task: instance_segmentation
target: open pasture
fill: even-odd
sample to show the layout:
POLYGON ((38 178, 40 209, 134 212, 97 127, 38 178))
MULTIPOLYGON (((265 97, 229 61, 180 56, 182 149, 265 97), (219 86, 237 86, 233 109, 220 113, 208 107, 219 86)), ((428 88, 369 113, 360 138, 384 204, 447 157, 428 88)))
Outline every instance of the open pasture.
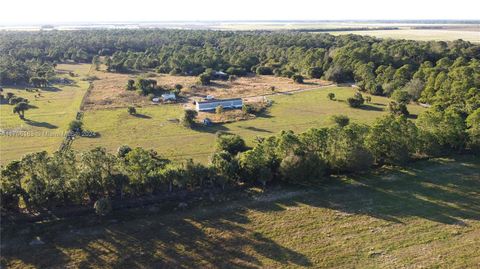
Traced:
MULTIPOLYGON (((137 108, 138 116, 129 115, 126 108, 97 110, 85 112, 84 120, 85 128, 100 133, 100 137, 92 138, 80 138, 74 142, 73 147, 78 150, 84 150, 99 146, 105 147, 113 153, 120 145, 138 146, 155 149, 161 154, 174 159, 181 160, 188 158, 203 162, 208 160, 209 155, 213 152, 216 132, 221 131, 235 133, 241 135, 250 146, 254 143, 255 137, 272 135, 282 130, 290 129, 296 132, 300 132, 312 127, 319 127, 331 124, 330 117, 336 114, 344 114, 350 117, 353 122, 370 123, 380 116, 387 113, 386 109, 389 99, 384 97, 372 96, 372 102, 361 109, 350 108, 344 100, 354 95, 354 89, 346 87, 331 87, 294 93, 281 93, 268 97, 273 101, 273 105, 264 113, 251 120, 241 121, 208 127, 199 127, 192 130, 182 127, 177 120, 182 116, 183 108, 179 105, 160 105, 137 108), (338 101, 329 101, 326 95, 330 92, 334 92, 338 101)), ((416 105, 409 105, 409 111, 413 114, 418 114, 423 108, 416 105)))
POLYGON ((129 78, 134 80, 138 77, 145 77, 156 80, 158 85, 165 89, 173 89, 176 84, 183 85, 182 96, 189 98, 204 97, 208 95, 212 95, 219 99, 227 98, 255 96, 268 94, 272 93, 271 86, 275 87, 275 92, 283 92, 302 89, 314 88, 331 84, 330 82, 317 79, 306 79, 304 84, 300 84, 294 83, 292 79, 283 77, 267 76, 256 76, 240 77, 232 82, 228 81, 216 80, 212 81, 211 85, 205 86, 198 85, 198 78, 194 76, 177 76, 165 74, 152 73, 130 74, 109 73, 104 71, 96 71, 92 74, 99 79, 93 82, 93 90, 87 95, 84 108, 87 110, 109 109, 127 107, 131 105, 145 106, 151 104, 150 100, 146 96, 141 96, 135 91, 128 91, 124 89, 129 78))
POLYGON ((184 211, 164 212, 161 204, 118 212, 107 218, 89 216, 51 223, 39 223, 7 227, 2 234, 2 244, 9 246, 2 249, 2 268, 182 268, 411 268, 476 268, 480 262, 480 219, 480 177, 480 158, 472 156, 462 156, 452 158, 423 161, 402 169, 386 169, 362 175, 344 176, 301 187, 270 188, 263 192, 252 190, 249 196, 223 202, 218 200, 211 205, 191 208, 184 211), (34 246, 27 244, 38 235, 45 244, 34 246))
POLYGON ((27 98, 31 108, 25 112, 25 120, 21 120, 18 115, 12 112, 13 106, 8 104, 2 104, 0 107, 0 129, 5 132, 9 132, 9 135, 2 134, 0 137, 0 162, 4 164, 12 160, 21 158, 25 154, 44 150, 51 152, 57 150, 63 139, 64 132, 66 131, 70 122, 75 118, 76 114, 79 109, 81 101, 89 85, 87 81, 82 80, 88 73, 90 69, 90 65, 86 64, 61 64, 56 67, 59 72, 58 77, 73 80, 73 84, 55 84, 48 88, 40 89, 40 92, 27 92, 24 87, 20 87, 12 88, 8 86, 4 88, 4 94, 9 92, 13 93, 17 96, 27 98), (67 72, 73 72, 79 76, 70 77, 67 72), (12 132, 18 132, 13 135, 12 132))

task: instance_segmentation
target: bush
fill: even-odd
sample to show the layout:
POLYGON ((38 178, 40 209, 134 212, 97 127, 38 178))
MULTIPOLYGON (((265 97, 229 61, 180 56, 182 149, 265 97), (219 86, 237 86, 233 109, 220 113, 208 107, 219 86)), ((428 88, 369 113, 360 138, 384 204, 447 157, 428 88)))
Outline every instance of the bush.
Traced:
POLYGON ((102 198, 98 200, 97 200, 94 204, 95 213, 100 216, 104 216, 110 213, 112 209, 111 201, 107 198, 102 198))
POLYGON ((74 120, 70 122, 69 126, 69 130, 75 132, 81 132, 82 130, 83 124, 84 123, 78 120, 74 120))
POLYGON ((130 105, 127 109, 128 113, 131 115, 135 115, 137 112, 135 107, 131 106, 130 105))
POLYGON ((183 85, 179 84, 175 84, 174 88, 180 92, 183 88, 183 85))
POLYGON ((117 156, 121 158, 124 158, 131 150, 132 152, 132 148, 127 145, 124 145, 120 146, 117 150, 117 156))
POLYGON ((358 93, 355 93, 354 97, 348 98, 347 101, 350 107, 357 108, 363 105, 364 103, 364 99, 361 93, 357 92, 358 93))
POLYGON ((408 104, 411 98, 408 92, 404 90, 395 90, 391 96, 391 98, 397 102, 397 103, 404 104, 408 104))
POLYGON ((409 116, 409 112, 405 103, 398 103, 393 101, 389 103, 388 108, 389 112, 395 115, 400 115, 409 116))
POLYGON ((323 69, 320 67, 313 67, 308 70, 308 74, 310 78, 316 78, 316 79, 320 78, 323 74, 323 69))
POLYGON ((199 75, 198 79, 200 84, 203 85, 209 85, 211 83, 211 79, 210 75, 206 74, 207 73, 203 73, 199 75))
POLYGON ((328 93, 327 96, 328 99, 331 100, 335 100, 335 94, 333 93, 328 93))
POLYGON ((195 123, 195 119, 198 114, 197 111, 188 109, 184 111, 184 114, 181 120, 182 124, 186 127, 189 128, 193 127, 195 123))
POLYGON ((273 75, 273 72, 271 68, 266 66, 258 66, 256 70, 256 74, 261 75, 273 75))
POLYGON ((228 74, 238 76, 244 76, 248 73, 247 72, 245 68, 237 67, 229 67, 226 71, 228 74))
POLYGON ((300 75, 293 75, 292 78, 295 83, 302 84, 304 83, 304 77, 300 75))
POLYGON ((217 136, 216 145, 216 150, 219 151, 225 151, 233 155, 235 155, 240 152, 244 151, 246 149, 246 145, 244 140, 238 135, 234 134, 221 134, 217 136))
POLYGON ((350 120, 348 117, 349 116, 341 115, 333 115, 331 118, 332 122, 333 122, 339 126, 342 127, 347 126, 349 124, 350 120))
POLYGON ((131 91, 135 90, 135 81, 133 79, 129 79, 127 82, 127 86, 126 87, 127 91, 131 91))

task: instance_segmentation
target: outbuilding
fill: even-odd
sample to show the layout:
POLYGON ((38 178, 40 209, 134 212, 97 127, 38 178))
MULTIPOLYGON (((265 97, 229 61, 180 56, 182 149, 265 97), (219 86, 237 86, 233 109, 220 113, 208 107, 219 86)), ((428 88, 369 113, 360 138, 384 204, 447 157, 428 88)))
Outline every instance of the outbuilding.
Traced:
POLYGON ((232 109, 238 108, 242 108, 243 104, 243 100, 240 98, 235 98, 233 99, 218 99, 202 101, 197 101, 196 104, 196 110, 199 111, 208 111, 215 110, 217 106, 221 106, 224 108, 234 108, 232 109))
POLYGON ((169 101, 175 101, 176 99, 176 95, 172 93, 165 93, 167 94, 163 94, 161 95, 164 102, 169 101))

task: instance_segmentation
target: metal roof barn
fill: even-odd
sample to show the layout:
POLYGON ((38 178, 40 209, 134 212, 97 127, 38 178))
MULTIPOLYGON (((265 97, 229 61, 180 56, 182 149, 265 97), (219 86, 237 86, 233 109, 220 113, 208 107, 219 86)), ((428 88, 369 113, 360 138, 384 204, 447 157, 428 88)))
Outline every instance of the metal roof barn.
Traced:
POLYGON ((240 98, 233 98, 235 99, 212 100, 196 102, 196 110, 199 111, 206 111, 215 110, 217 106, 221 106, 224 108, 242 108, 243 104, 243 100, 240 98))

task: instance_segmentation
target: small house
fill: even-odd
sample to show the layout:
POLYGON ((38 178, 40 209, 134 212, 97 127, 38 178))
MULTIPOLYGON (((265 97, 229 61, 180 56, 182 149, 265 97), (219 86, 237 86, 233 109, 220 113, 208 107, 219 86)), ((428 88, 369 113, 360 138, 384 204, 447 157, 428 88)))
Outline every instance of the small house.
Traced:
POLYGON ((233 109, 238 108, 242 108, 243 104, 243 100, 240 98, 234 98, 232 99, 217 99, 202 101, 197 101, 196 104, 196 110, 199 111, 208 111, 215 110, 217 106, 221 106, 224 108, 229 108, 233 109))
POLYGON ((164 102, 169 101, 175 101, 176 99, 176 95, 172 93, 165 93, 167 94, 162 94, 161 96, 164 102))

